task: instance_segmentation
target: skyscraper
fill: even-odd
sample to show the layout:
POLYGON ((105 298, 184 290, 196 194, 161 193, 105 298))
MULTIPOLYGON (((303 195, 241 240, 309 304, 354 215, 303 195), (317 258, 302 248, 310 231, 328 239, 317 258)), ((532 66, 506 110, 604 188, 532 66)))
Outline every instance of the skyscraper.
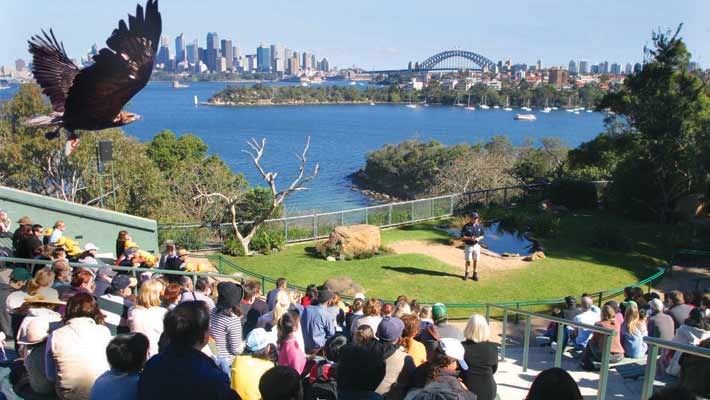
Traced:
POLYGON ((189 64, 193 65, 197 63, 199 60, 199 51, 198 42, 199 41, 195 40, 190 44, 186 45, 186 58, 189 64))
POLYGON ((621 74, 621 65, 618 63, 612 63, 610 69, 610 73, 613 74, 621 74))
POLYGON ((549 70, 549 84, 553 85, 558 87, 567 84, 568 77, 566 70, 554 67, 549 70))
POLYGON ((161 37, 161 44, 158 50, 156 57, 156 64, 162 64, 164 69, 169 67, 170 55, 168 44, 170 39, 166 36, 161 37))
POLYGON ((589 62, 585 60, 580 60, 579 63, 579 73, 583 75, 589 74, 590 70, 589 69, 589 62))
POLYGON ((221 56, 225 58, 225 66, 226 70, 233 70, 234 51, 232 41, 228 39, 223 39, 221 42, 221 56))
POLYGON ((569 70, 569 74, 574 75, 578 74, 577 73, 577 65, 575 61, 573 60, 572 59, 569 63, 568 70, 569 70))
POLYGON ((608 61, 604 61, 599 63, 599 73, 601 74, 605 74, 609 73, 609 65, 608 61))
POLYGON ((633 67, 631 63, 627 63, 625 66, 625 68, 624 73, 628 75, 632 73, 633 71, 633 67))
POLYGON ((538 59, 538 60, 536 64, 536 68, 537 70, 541 70, 542 68, 542 63, 541 59, 538 59))
POLYGON ((175 37, 175 57, 176 63, 182 62, 187 60, 186 53, 186 45, 184 36, 184 32, 179 35, 175 37))
POLYGON ((261 43, 261 45, 257 49, 257 70, 261 72, 270 72, 271 68, 271 52, 269 47, 265 43, 261 43))
POLYGON ((637 63, 634 64, 634 72, 638 72, 642 71, 643 67, 642 64, 637 62, 637 63))
POLYGON ((217 67, 217 62, 220 55, 219 47, 220 45, 218 35, 216 32, 211 32, 207 34, 206 40, 207 44, 205 65, 206 64, 209 71, 215 71, 217 67))

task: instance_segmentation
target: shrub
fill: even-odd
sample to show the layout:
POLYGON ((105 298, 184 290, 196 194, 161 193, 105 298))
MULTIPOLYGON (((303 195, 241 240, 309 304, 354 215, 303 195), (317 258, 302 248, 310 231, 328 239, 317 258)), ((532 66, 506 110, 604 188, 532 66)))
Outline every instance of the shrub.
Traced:
POLYGON ((266 254, 271 253, 272 249, 279 249, 283 247, 285 243, 284 233, 280 230, 269 229, 264 227, 260 227, 250 243, 250 249, 256 251, 266 254))
POLYGON ((596 208, 598 204, 598 196, 596 186, 591 182, 565 179, 556 181, 550 186, 549 191, 550 198, 553 203, 563 205, 570 209, 589 209, 596 208))
POLYGON ((608 225, 599 225, 594 228, 592 232, 592 238, 591 243, 594 247, 611 250, 620 251, 629 251, 632 247, 632 241, 625 235, 623 233, 619 227, 608 225))
POLYGON ((222 252, 229 255, 236 256, 243 256, 244 254, 243 248, 241 242, 234 235, 230 235, 223 240, 222 247, 222 252))
POLYGON ((163 243, 168 240, 172 240, 175 244, 177 248, 183 248, 191 250, 196 250, 205 248, 210 236, 209 228, 188 228, 186 229, 169 229, 159 230, 159 242, 163 243))
POLYGON ((499 226, 503 229, 509 231, 524 231, 528 230, 529 224, 529 219, 525 215, 518 213, 509 213, 502 215, 499 219, 499 226))
POLYGON ((532 232, 536 235, 553 238, 559 234, 560 230, 560 218, 552 215, 546 214, 541 214, 533 217, 530 221, 530 227, 532 232))

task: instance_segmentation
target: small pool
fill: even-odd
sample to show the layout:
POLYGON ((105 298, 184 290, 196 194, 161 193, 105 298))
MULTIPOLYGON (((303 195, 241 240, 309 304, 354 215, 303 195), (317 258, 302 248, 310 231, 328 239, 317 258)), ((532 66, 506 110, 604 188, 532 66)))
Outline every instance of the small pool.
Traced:
MULTIPOLYGON (((483 226, 485 226, 485 237, 482 243, 484 247, 498 254, 507 253, 516 253, 522 255, 529 255, 535 251, 535 244, 526 238, 523 232, 517 231, 512 231, 504 230, 497 221, 483 226)), ((460 237, 460 230, 452 229, 448 229, 447 232, 455 237, 460 237)))

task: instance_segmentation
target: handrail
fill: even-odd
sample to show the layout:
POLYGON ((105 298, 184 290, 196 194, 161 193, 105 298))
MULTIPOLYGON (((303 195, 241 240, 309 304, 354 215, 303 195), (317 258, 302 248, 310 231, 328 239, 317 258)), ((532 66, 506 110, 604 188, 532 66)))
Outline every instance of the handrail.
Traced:
POLYGON ((644 378, 642 392, 642 400, 646 400, 651 397, 653 390, 653 384, 655 380, 656 370, 656 364, 659 353, 659 348, 671 350, 706 358, 710 358, 710 349, 697 346, 691 346, 679 343, 646 336, 642 340, 648 344, 648 350, 646 364, 644 372, 644 378))
POLYGON ((558 344, 556 350, 554 366, 559 368, 561 365, 564 339, 564 332, 565 326, 571 326, 586 329, 603 336, 602 363, 599 373, 599 383, 597 393, 597 399, 601 400, 605 398, 611 350, 611 338, 618 334, 615 330, 597 326, 572 321, 547 315, 512 308, 489 303, 486 306, 486 320, 489 321, 490 317, 490 308, 495 308, 503 310, 503 321, 501 343, 501 349, 500 356, 502 361, 505 357, 507 335, 508 313, 510 312, 526 316, 526 322, 523 343, 523 361, 522 359, 523 372, 526 372, 528 368, 529 346, 532 328, 532 318, 539 318, 548 321, 557 323, 557 332, 558 344))

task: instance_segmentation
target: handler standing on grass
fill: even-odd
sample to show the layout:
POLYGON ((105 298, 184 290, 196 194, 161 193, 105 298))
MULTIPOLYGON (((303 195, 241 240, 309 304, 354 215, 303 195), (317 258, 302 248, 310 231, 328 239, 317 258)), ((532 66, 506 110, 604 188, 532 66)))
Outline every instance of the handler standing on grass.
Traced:
POLYGON ((470 216, 471 218, 470 222, 464 225, 461 232, 461 238, 465 244, 465 248, 464 252, 465 258, 465 270, 464 281, 468 278, 469 267, 473 262, 473 280, 478 282, 477 267, 477 263, 480 257, 481 248, 479 242, 484 239, 484 231, 483 226, 479 224, 479 214, 476 212, 472 212, 470 216))

